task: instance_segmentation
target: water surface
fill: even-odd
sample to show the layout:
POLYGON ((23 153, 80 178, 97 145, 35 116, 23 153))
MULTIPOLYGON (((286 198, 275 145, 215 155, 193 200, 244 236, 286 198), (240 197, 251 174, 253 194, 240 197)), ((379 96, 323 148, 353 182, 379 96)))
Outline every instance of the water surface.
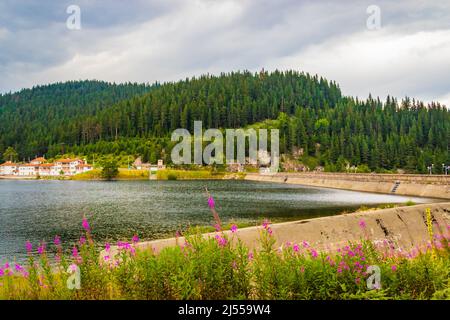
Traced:
POLYGON ((206 185, 214 197, 221 219, 225 222, 233 221, 255 223, 266 217, 274 221, 281 221, 336 214, 365 205, 369 206, 384 203, 399 203, 411 200, 415 202, 428 202, 436 200, 420 198, 368 193, 285 184, 222 180, 216 181, 140 181, 126 182, 70 181, 46 181, 0 180, 0 260, 24 257, 25 251, 24 244, 28 239, 35 244, 40 241, 45 241, 51 245, 54 235, 60 235, 66 244, 74 243, 82 234, 81 225, 82 214, 86 214, 91 224, 96 240, 102 242, 129 239, 136 233, 142 240, 147 240, 171 236, 179 229, 183 229, 189 225, 212 225, 212 219, 204 190, 206 185))

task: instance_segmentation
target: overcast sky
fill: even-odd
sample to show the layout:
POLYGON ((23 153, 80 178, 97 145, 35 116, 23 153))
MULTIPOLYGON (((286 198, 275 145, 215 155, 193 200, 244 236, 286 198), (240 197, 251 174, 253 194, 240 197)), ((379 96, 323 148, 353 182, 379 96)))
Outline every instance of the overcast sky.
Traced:
POLYGON ((384 98, 388 94, 401 98, 406 95, 429 102, 435 100, 450 106, 450 1, 397 1, 384 1, 216 0, 129 0, 125 1, 59 0, 0 0, 0 92, 14 91, 35 85, 67 80, 92 79, 120 82, 136 82, 173 81, 206 73, 216 74, 235 70, 294 69, 320 75, 339 83, 344 94, 365 98, 370 94, 384 98), (67 27, 67 6, 78 5, 81 11, 81 30, 72 30, 67 27), (381 28, 372 30, 367 27, 367 9, 371 4, 380 7, 381 28))

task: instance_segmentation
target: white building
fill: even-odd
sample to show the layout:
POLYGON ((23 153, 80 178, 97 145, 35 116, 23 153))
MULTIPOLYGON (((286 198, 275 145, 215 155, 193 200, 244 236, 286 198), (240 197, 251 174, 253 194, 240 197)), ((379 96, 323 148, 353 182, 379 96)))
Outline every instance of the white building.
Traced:
POLYGON ((38 171, 37 167, 36 165, 28 164, 20 164, 22 165, 18 165, 18 175, 21 176, 33 176, 37 175, 38 171))
POLYGON ((17 164, 14 163, 10 161, 0 165, 0 175, 15 175, 17 172, 17 164))
POLYGON ((79 159, 72 159, 69 158, 65 159, 60 159, 56 161, 55 162, 54 171, 58 172, 57 173, 56 175, 60 175, 62 173, 65 175, 73 175, 77 174, 77 166, 85 164, 83 160, 79 159))
POLYGON ((46 163, 46 159, 43 157, 38 157, 34 159, 29 163, 33 165, 38 165, 46 163))
POLYGON ((52 170, 54 166, 53 164, 49 163, 41 163, 43 164, 39 164, 37 168, 38 168, 38 172, 39 176, 52 176, 53 174, 52 170))
POLYGON ((82 173, 87 172, 93 169, 92 165, 86 164, 80 164, 76 166, 76 174, 78 174, 82 173))

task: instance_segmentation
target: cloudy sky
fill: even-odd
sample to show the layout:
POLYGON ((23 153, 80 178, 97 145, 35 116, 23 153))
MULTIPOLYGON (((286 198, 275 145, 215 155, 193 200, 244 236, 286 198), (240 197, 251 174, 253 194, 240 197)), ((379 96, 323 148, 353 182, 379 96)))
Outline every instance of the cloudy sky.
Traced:
POLYGON ((67 80, 92 79, 120 82, 130 81, 135 82, 173 81, 196 75, 248 69, 252 71, 282 69, 294 69, 321 75, 338 82, 345 94, 365 98, 370 94, 384 98, 388 94, 398 97, 411 96, 428 102, 434 100, 450 105, 450 0, 434 1, 375 1, 227 0, 151 0, 103 1, 81 0, 0 0, 0 92, 14 91, 35 85, 67 80), (78 5, 80 9, 81 30, 68 29, 66 21, 72 15, 66 11, 69 5, 78 5), (373 11, 366 12, 372 4, 380 9, 380 28, 374 28, 373 11))

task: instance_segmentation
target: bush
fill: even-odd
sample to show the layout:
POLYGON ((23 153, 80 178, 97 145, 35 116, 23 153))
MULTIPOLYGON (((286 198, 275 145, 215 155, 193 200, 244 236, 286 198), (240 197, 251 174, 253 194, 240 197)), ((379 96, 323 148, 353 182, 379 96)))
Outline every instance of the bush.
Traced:
POLYGON ((111 180, 115 178, 116 178, 119 173, 119 169, 118 164, 116 160, 105 160, 102 164, 102 166, 101 177, 107 180, 111 180))
POLYGON ((447 237, 436 237, 433 242, 411 251, 393 251, 389 244, 376 244, 364 239, 356 243, 350 243, 336 251, 319 253, 306 242, 298 243, 287 243, 280 248, 276 247, 270 224, 266 221, 260 229, 259 250, 251 250, 242 244, 233 231, 229 236, 220 231, 210 237, 202 236, 195 228, 184 238, 178 238, 178 246, 165 248, 159 254, 150 249, 140 249, 135 236, 131 242, 118 242, 116 249, 106 245, 100 259, 98 247, 94 243, 86 220, 83 224, 86 234, 72 250, 72 256, 64 255, 61 244, 56 242, 52 251, 57 253, 55 263, 49 263, 49 252, 42 244, 38 250, 40 255, 36 258, 31 253, 31 244, 26 245, 29 252, 28 267, 6 264, 0 268, 0 299, 433 299, 449 298, 450 254, 447 237), (370 274, 368 267, 377 265, 381 271, 381 287, 372 290, 368 289, 366 282, 370 274), (70 276, 66 271, 70 267, 81 271, 81 290, 69 290, 66 284, 70 276))

